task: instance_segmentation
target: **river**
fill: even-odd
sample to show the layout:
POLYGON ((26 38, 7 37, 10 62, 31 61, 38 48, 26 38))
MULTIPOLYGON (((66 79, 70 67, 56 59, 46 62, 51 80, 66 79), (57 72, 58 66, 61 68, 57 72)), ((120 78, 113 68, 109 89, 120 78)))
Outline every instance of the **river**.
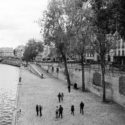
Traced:
POLYGON ((12 125, 13 113, 14 110, 16 105, 16 99, 17 85, 19 77, 19 69, 17 67, 6 65, 0 64, 0 125, 12 125))

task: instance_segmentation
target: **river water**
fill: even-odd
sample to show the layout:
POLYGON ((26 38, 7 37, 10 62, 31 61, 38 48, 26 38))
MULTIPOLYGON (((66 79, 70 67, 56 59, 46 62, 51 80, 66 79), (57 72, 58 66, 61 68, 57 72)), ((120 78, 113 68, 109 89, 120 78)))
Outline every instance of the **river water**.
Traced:
POLYGON ((16 99, 17 85, 19 77, 19 69, 16 67, 11 66, 7 65, 0 64, 0 125, 12 125, 13 113, 14 110, 16 105, 16 99))

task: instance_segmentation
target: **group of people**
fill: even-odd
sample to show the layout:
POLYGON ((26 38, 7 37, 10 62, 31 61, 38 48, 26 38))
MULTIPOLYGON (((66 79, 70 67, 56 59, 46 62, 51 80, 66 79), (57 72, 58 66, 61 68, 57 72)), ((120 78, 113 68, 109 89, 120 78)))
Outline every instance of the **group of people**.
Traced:
MULTIPOLYGON (((60 104, 60 106, 56 106, 56 112, 55 110, 56 116, 56 118, 63 118, 63 108, 60 104)), ((64 95, 62 91, 62 94, 60 91, 57 96, 58 98, 59 103, 62 102, 63 102, 64 95)))
MULTIPOLYGON (((56 71, 56 73, 59 73, 59 68, 57 66, 56 71)), ((51 72, 54 72, 54 68, 53 65, 51 70, 53 71, 51 72)))
POLYGON ((37 104, 36 106, 36 110, 37 116, 42 116, 42 111, 43 107, 42 106, 37 104))
MULTIPOLYGON (((80 107, 80 114, 82 114, 83 116, 84 112, 84 104, 81 100, 80 107)), ((71 114, 74 115, 75 109, 74 105, 71 105, 71 114)))
POLYGON ((60 104, 59 108, 57 105, 56 108, 56 119, 61 118, 63 118, 63 108, 60 104))
MULTIPOLYGON (((63 108, 60 104, 60 106, 56 106, 56 112, 55 110, 56 118, 56 119, 61 118, 63 118, 63 108)), ((83 116, 84 112, 84 105, 83 101, 81 101, 79 107, 80 105, 80 114, 82 114, 83 116)), ((59 92, 58 96, 59 104, 62 100, 63 102, 63 99, 64 95, 62 91, 62 93, 59 92)), ((74 117, 75 110, 75 106, 73 105, 71 105, 71 113, 74 117)))
POLYGON ((64 96, 63 92, 61 93, 59 92, 58 96, 59 104, 62 100, 63 101, 64 96))
MULTIPOLYGON (((56 106, 56 112, 55 110, 56 118, 56 119, 61 118, 62 120, 63 116, 63 109, 62 105, 58 105, 60 106, 56 106)), ((36 110, 37 116, 42 116, 42 111, 43 107, 42 106, 37 104, 36 106, 36 110)), ((58 100, 60 104, 63 100, 64 95, 62 91, 62 93, 59 92, 57 96, 58 96, 58 100)), ((82 114, 83 116, 84 112, 84 104, 81 100, 79 107, 80 107, 80 114, 82 114)), ((71 115, 73 115, 74 117, 75 111, 75 106, 73 105, 71 105, 71 115)))

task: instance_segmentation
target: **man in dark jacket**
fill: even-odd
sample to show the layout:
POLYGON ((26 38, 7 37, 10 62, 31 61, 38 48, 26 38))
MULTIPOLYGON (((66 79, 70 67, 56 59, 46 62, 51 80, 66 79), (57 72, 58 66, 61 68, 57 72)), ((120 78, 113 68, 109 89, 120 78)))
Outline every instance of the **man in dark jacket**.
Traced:
POLYGON ((37 103, 36 108, 37 117, 39 114, 39 107, 37 103))
POLYGON ((61 94, 59 92, 58 96, 59 104, 61 100, 61 94))
POLYGON ((80 114, 84 115, 82 114, 84 114, 83 108, 84 110, 84 104, 81 100, 80 107, 80 114))
POLYGON ((63 118, 63 108, 60 104, 59 111, 59 119, 60 117, 63 118))
POLYGON ((74 111, 75 109, 73 104, 71 107, 71 114, 74 115, 74 111))
POLYGON ((42 106, 40 104, 39 108, 40 112, 40 116, 42 116, 42 106))

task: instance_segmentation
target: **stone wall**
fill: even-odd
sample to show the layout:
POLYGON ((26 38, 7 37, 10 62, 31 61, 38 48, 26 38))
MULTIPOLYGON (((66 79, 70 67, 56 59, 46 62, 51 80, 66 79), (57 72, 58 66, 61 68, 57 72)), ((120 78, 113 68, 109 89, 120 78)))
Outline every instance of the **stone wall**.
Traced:
MULTIPOLYGON (((125 94, 124 96, 125 89, 125 85, 123 81, 124 81, 125 81, 122 77, 122 80, 120 80, 118 75, 115 75, 115 76, 109 73, 110 74, 105 75, 106 89, 106 98, 110 100, 112 100, 125 107, 125 94), (120 81, 120 85, 119 82, 119 81, 120 81)), ((85 72, 85 83, 86 89, 87 89, 93 93, 97 95, 102 97, 103 91, 102 86, 99 86, 102 84, 98 83, 97 85, 95 84, 93 84, 93 76, 98 76, 95 81, 98 82, 98 80, 101 81, 100 79, 100 75, 99 74, 102 74, 98 71, 95 71, 96 70, 91 69, 90 71, 90 69, 86 69, 85 72), (98 72, 99 75, 94 75, 95 72, 97 74, 97 73, 98 72)), ((82 75, 81 70, 69 69, 70 76, 71 80, 72 83, 76 83, 78 84, 78 88, 81 88, 82 86, 82 75)), ((64 74, 64 68, 60 68, 60 71, 58 75, 58 80, 59 79, 66 81, 66 78, 64 74)), ((49 68, 46 65, 40 64, 42 68, 47 69, 49 68)), ((56 77, 57 77, 57 75, 54 71, 53 74, 50 69, 49 73, 51 73, 56 77)), ((56 65, 55 66, 56 68, 56 65)))

